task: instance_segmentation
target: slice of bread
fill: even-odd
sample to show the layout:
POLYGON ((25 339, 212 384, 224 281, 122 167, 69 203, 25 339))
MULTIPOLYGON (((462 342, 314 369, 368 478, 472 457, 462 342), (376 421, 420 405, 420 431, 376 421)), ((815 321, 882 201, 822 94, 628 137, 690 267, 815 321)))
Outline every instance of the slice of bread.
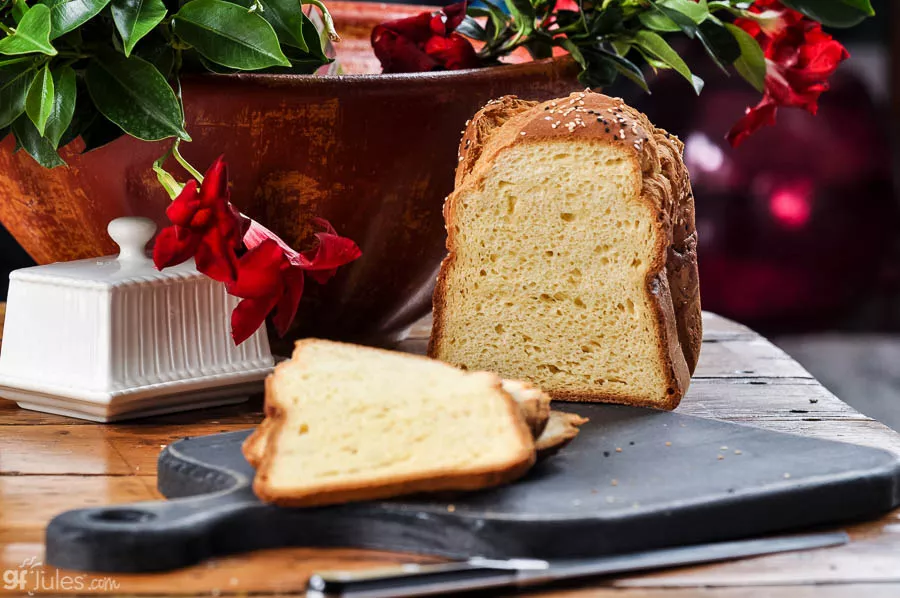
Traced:
MULTIPOLYGON (((549 419, 551 397, 527 382, 507 380, 502 380, 502 389, 510 395, 516 403, 535 441, 541 435, 549 419)), ((266 379, 266 416, 260 424, 244 442, 242 448, 246 460, 255 468, 259 467, 266 450, 269 434, 273 426, 276 411, 271 407, 276 401, 268 399, 275 391, 270 382, 272 377, 266 379)))
POLYGON ((468 369, 493 371, 506 378, 529 380, 558 400, 605 401, 668 409, 675 408, 687 389, 697 358, 702 336, 697 271, 693 198, 680 142, 620 100, 585 91, 563 99, 538 104, 508 97, 493 101, 473 118, 462 140, 455 189, 444 206, 448 254, 440 272, 434 298, 434 325, 428 355, 468 369))
POLYGON ((580 426, 588 422, 588 419, 573 413, 567 413, 554 410, 550 412, 547 424, 543 432, 536 442, 536 447, 538 460, 543 460, 555 454, 567 445, 578 435, 580 426))
POLYGON ((501 380, 493 374, 464 372, 449 365, 422 357, 320 340, 299 341, 292 359, 279 365, 267 384, 266 412, 271 421, 255 440, 248 440, 249 456, 259 464, 253 487, 259 499, 285 506, 313 506, 389 497, 416 492, 477 489, 509 482, 524 474, 536 460, 532 436, 512 397, 501 388, 501 380))

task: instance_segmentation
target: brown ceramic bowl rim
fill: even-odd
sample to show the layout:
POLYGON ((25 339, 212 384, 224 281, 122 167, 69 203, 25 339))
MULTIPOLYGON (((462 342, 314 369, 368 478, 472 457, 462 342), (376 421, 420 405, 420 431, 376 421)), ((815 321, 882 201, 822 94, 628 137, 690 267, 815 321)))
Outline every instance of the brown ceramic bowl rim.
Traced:
POLYGON ((577 66, 571 56, 566 55, 544 59, 471 69, 422 72, 413 73, 326 75, 304 74, 273 74, 251 73, 227 74, 205 73, 185 74, 182 78, 207 81, 214 79, 218 80, 252 84, 260 84, 270 87, 313 87, 333 85, 363 87, 407 87, 411 85, 420 86, 444 86, 462 82, 471 83, 521 75, 537 75, 541 73, 574 71, 577 66))

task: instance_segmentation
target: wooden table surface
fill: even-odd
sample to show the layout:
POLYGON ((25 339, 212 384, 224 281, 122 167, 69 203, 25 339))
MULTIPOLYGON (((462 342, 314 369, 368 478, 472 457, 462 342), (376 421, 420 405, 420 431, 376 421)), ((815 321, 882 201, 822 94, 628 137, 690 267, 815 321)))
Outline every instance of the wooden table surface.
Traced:
MULTIPOLYGON (((371 568, 391 563, 434 560, 427 557, 350 549, 278 549, 218 559, 170 573, 143 575, 91 575, 42 566, 44 529, 50 518, 61 511, 86 506, 162 498, 156 490, 156 459, 160 448, 179 438, 245 429, 261 420, 261 399, 257 397, 244 405, 156 417, 129 423, 102 425, 19 409, 13 402, 0 400, 0 571, 28 569, 25 590, 49 594, 232 595, 303 595, 308 575, 314 570, 371 568)), ((845 597, 900 597, 900 513, 899 509, 874 521, 843 526, 853 537, 847 546, 603 580, 519 593, 526 596, 646 598, 845 597)), ((679 408, 680 413, 752 424, 763 428, 880 447, 900 453, 900 435, 864 416, 836 398, 787 355, 751 330, 716 316, 705 313, 704 347, 690 391, 679 408)), ((424 321, 403 345, 404 350, 423 352, 429 324, 424 321)), ((0 595, 10 591, 3 589, 9 573, 0 576, 0 595)))

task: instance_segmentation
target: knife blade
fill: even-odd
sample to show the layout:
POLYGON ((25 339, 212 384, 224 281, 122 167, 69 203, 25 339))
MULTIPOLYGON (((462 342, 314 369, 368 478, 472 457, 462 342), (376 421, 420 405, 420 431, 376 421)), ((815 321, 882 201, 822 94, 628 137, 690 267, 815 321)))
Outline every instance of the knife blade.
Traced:
POLYGON ((411 564, 360 572, 338 571, 313 573, 309 581, 306 598, 400 598, 412 596, 427 596, 509 586, 521 587, 583 577, 601 576, 708 563, 786 552, 845 545, 850 539, 844 531, 775 538, 765 538, 687 546, 596 558, 551 560, 527 559, 494 560, 477 557, 464 561, 424 565, 411 564))

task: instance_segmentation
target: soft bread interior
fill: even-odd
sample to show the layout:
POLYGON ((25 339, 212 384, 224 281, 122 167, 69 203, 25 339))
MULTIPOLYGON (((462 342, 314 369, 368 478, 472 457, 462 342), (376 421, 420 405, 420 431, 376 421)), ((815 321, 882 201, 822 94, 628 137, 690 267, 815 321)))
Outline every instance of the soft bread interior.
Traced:
POLYGON ((630 148, 610 144, 560 140, 516 144, 498 155, 479 188, 463 186, 450 214, 453 263, 446 273, 444 312, 453 316, 444 319, 435 357, 473 369, 494 371, 507 378, 527 379, 557 398, 577 399, 587 389, 612 401, 637 396, 656 397, 667 383, 658 325, 647 280, 665 244, 654 207, 640 199, 642 179, 630 148))
POLYGON ((278 367, 273 382, 279 417, 271 428, 257 486, 268 498, 281 496, 301 499, 305 495, 361 489, 361 497, 384 496, 415 490, 481 487, 524 473, 533 460, 533 441, 514 402, 500 387, 500 379, 490 374, 464 372, 434 360, 340 344, 318 341, 299 344, 292 361, 278 367))

